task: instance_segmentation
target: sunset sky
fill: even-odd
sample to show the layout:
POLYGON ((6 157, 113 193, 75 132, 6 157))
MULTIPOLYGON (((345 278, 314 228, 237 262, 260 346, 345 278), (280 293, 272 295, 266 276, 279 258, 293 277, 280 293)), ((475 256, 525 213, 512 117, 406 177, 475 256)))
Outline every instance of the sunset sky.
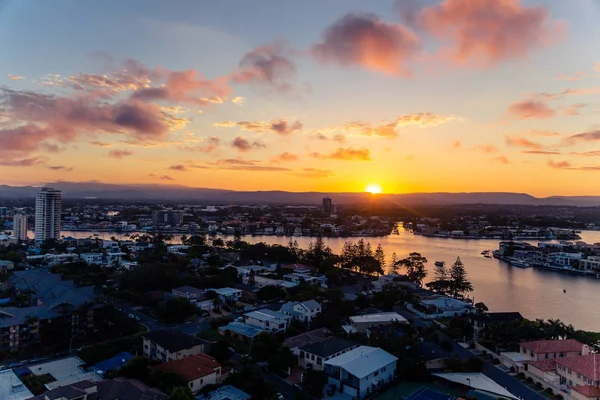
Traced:
POLYGON ((515 191, 538 195, 600 195, 600 2, 594 0, 370 0, 251 0, 36 1, 4 0, 0 7, 0 184, 41 184, 58 180, 121 183, 151 183, 245 190, 336 191, 363 191, 368 184, 380 184, 386 193, 453 191, 515 191))

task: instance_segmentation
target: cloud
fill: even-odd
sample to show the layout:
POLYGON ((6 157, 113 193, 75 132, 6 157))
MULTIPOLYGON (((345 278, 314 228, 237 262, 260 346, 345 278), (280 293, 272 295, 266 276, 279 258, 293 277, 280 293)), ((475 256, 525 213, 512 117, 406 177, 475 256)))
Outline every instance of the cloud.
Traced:
POLYGON ((49 169, 57 171, 70 172, 71 172, 75 169, 73 167, 69 167, 58 165, 60 166, 48 166, 49 169))
POLYGON ((481 151, 485 153, 493 153, 498 152, 498 148, 496 146, 490 145, 479 145, 475 147, 474 148, 473 150, 481 151))
POLYGON ((323 63, 333 63, 344 66, 358 66, 368 69, 392 75, 407 77, 411 75, 410 66, 422 48, 421 42, 415 34, 401 25, 388 23, 373 14, 359 14, 349 13, 325 30, 322 36, 322 42, 313 46, 311 51, 315 58, 323 63))
POLYGON ((571 164, 569 162, 565 161, 557 162, 550 160, 547 165, 553 168, 562 169, 571 168, 571 164))
POLYGON ((579 156, 589 157, 593 157, 600 156, 600 150, 593 150, 595 151, 579 152, 572 152, 568 154, 579 156))
POLYGON ((556 151, 536 150, 530 150, 526 151, 521 151, 522 154, 527 154, 546 155, 557 155, 561 154, 560 152, 556 151))
POLYGON ((235 159, 221 159, 211 164, 215 169, 234 170, 256 171, 261 172, 291 171, 289 168, 261 165, 258 161, 254 160, 246 160, 237 158, 235 159))
POLYGON ((159 178, 162 180, 173 181, 175 180, 171 177, 167 175, 164 175, 159 178))
POLYGON ((561 136, 561 133, 555 132, 556 131, 536 130, 530 130, 528 133, 529 135, 541 137, 552 137, 561 136))
POLYGON ((356 149, 350 147, 346 148, 339 147, 336 151, 326 155, 316 152, 310 154, 312 157, 322 159, 331 159, 349 161, 359 160, 360 161, 371 161, 370 151, 366 148, 356 149))
POLYGON ((514 103, 509 106, 507 111, 509 116, 520 119, 540 119, 551 118, 556 115, 556 111, 548 106, 544 101, 530 100, 522 100, 514 103))
POLYGON ((452 149, 457 150, 461 148, 462 146, 461 142, 457 140, 453 140, 451 143, 451 145, 452 149))
POLYGON ((594 69, 596 72, 600 72, 600 62, 597 62, 595 65, 594 69))
POLYGON ((265 133, 274 133, 283 136, 289 135, 293 133, 300 132, 302 129, 302 123, 296 120, 290 121, 283 119, 279 119, 268 122, 260 121, 227 121, 215 123, 212 125, 215 127, 240 127, 242 130, 265 133))
POLYGON ((253 149, 258 148, 262 148, 266 147, 265 145, 255 141, 252 142, 245 138, 245 137, 237 136, 231 143, 231 147, 235 148, 241 152, 247 152, 253 149))
POLYGON ((563 74, 559 75, 556 79, 558 80, 569 81, 577 81, 582 79, 588 76, 588 74, 580 71, 581 72, 576 72, 572 75, 567 75, 563 74))
POLYGON ((8 77, 9 79, 14 81, 21 80, 25 79, 24 76, 8 74, 8 77))
POLYGON ((567 107, 563 112, 566 115, 571 115, 571 116, 575 115, 579 115, 579 110, 587 106, 587 104, 582 103, 580 104, 574 104, 567 107))
POLYGON ((285 152, 273 157, 270 162, 278 163, 299 161, 299 157, 297 155, 287 152, 285 152))
POLYGON ((295 64, 288 56, 289 50, 285 44, 281 43, 260 46, 252 50, 243 57, 239 64, 240 70, 231 74, 232 80, 236 83, 246 83, 255 84, 267 88, 282 92, 287 92, 293 89, 292 81, 296 73, 296 68, 295 64))
POLYGON ((89 143, 93 146, 100 147, 110 147, 114 145, 111 143, 102 142, 98 141, 92 141, 89 143))
POLYGON ((398 117, 393 121, 375 125, 359 121, 352 122, 342 125, 319 130, 316 134, 320 134, 319 139, 328 140, 324 133, 337 132, 352 133, 356 132, 362 135, 390 138, 394 138, 398 136, 396 129, 400 127, 414 125, 423 128, 437 125, 449 122, 458 119, 456 116, 440 116, 430 113, 412 113, 398 117))
POLYGON ((503 156, 499 156, 499 157, 492 158, 491 161, 497 163, 505 164, 509 164, 509 161, 507 157, 503 156))
POLYGON ((304 168, 294 172, 291 174, 298 176, 306 178, 317 179, 327 178, 331 177, 335 175, 334 171, 325 169, 311 168, 304 168))
POLYGON ((206 153, 210 153, 219 148, 221 144, 221 138, 215 136, 209 137, 205 139, 196 139, 192 134, 187 137, 186 141, 205 143, 206 144, 188 144, 186 143, 179 147, 184 150, 206 153))
POLYGON ((19 167, 26 167, 44 164, 48 161, 48 158, 40 156, 27 158, 19 159, 0 159, 0 165, 4 166, 19 167))
POLYGON ((132 151, 128 150, 112 150, 107 154, 111 157, 115 158, 120 159, 124 157, 130 156, 134 153, 132 151))
MULTIPOLYGON (((510 60, 525 58, 535 50, 555 42, 565 31, 564 24, 551 20, 548 8, 541 6, 526 7, 518 0, 444 0, 444 1, 419 9, 412 8, 403 16, 412 24, 448 44, 440 53, 458 64, 471 64, 481 66, 493 65, 510 60)), ((399 3, 406 3, 406 0, 400 0, 399 3)))
POLYGON ((537 93, 533 94, 532 97, 537 100, 557 100, 562 99, 568 96, 576 96, 594 94, 600 92, 600 87, 595 87, 593 88, 586 88, 574 89, 566 88, 559 92, 555 93, 549 93, 545 92, 537 93))
POLYGON ((186 171, 188 170, 186 166, 182 164, 177 164, 179 165, 173 165, 169 166, 170 171, 171 170, 180 171, 186 171))
POLYGON ((239 106, 243 106, 245 102, 245 98, 240 96, 236 96, 238 97, 235 97, 230 101, 234 104, 239 106))
POLYGON ((563 143, 567 145, 572 145, 581 142, 592 142, 600 140, 600 130, 591 131, 572 135, 563 139, 563 143))
POLYGON ((330 140, 335 141, 339 143, 345 143, 346 141, 346 136, 342 134, 336 134, 332 136, 328 136, 321 132, 317 131, 318 132, 314 132, 311 136, 311 139, 314 139, 324 141, 328 141, 330 140))
POLYGON ((525 148, 527 148, 535 150, 541 150, 544 148, 543 147, 540 143, 534 142, 524 138, 510 136, 506 136, 505 139, 505 143, 509 146, 525 148))

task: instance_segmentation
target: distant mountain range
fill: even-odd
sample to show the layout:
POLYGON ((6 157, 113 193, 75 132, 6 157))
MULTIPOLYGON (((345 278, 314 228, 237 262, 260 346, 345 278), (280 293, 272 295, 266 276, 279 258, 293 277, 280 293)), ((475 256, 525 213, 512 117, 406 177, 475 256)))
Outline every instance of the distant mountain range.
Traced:
MULTIPOLYGON (((233 203, 256 204, 320 204, 323 197, 329 193, 336 204, 366 203, 370 201, 372 195, 365 193, 348 192, 338 193, 267 191, 238 191, 217 189, 195 188, 177 185, 160 185, 152 184, 130 185, 110 184, 95 182, 61 182, 47 183, 47 186, 62 190, 64 198, 84 198, 167 201, 188 201, 194 203, 228 204, 233 203)), ((377 194, 378 203, 395 204, 399 206, 424 204, 437 205, 482 204, 548 205, 561 206, 600 206, 600 196, 556 196, 541 198, 521 193, 499 192, 475 192, 471 193, 421 193, 399 194, 377 194)), ((40 188, 32 186, 16 186, 0 185, 0 197, 34 197, 40 188)))

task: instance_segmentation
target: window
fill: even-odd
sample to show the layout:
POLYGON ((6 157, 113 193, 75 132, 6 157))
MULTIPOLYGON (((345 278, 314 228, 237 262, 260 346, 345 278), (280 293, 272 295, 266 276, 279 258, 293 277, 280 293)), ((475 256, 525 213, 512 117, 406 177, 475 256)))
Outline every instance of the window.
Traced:
POLYGON ((311 360, 314 361, 315 361, 315 356, 313 353, 311 356, 311 360))
POLYGON ((322 359, 321 357, 317 357, 317 365, 322 365, 322 359))
POLYGON ((379 375, 379 371, 377 371, 373 373, 374 378, 375 377, 379 375))
POLYGON ((305 358, 305 352, 304 351, 300 351, 300 358, 305 358))
POLYGON ((547 352, 545 355, 545 359, 548 359, 549 358, 549 354, 547 352))
POLYGON ((203 384, 203 377, 200 381, 201 384, 203 384))
POLYGON ((193 382, 189 382, 188 384, 189 388, 192 388, 193 386, 193 382))

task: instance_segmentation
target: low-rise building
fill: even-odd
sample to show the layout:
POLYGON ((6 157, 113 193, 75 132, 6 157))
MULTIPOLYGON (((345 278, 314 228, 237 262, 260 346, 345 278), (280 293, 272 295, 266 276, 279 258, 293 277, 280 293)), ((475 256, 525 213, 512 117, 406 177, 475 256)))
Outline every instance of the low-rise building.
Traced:
POLYGON ((273 333, 285 331, 287 330, 291 317, 280 312, 274 311, 267 309, 253 311, 244 315, 244 321, 245 323, 270 332, 273 333))
POLYGON ((101 265, 103 262, 103 254, 101 253, 82 253, 79 255, 81 260, 89 264, 96 264, 101 265))
POLYGON ((250 342, 259 334, 267 331, 258 327, 244 323, 240 322, 232 322, 228 324, 220 327, 219 326, 218 331, 220 335, 225 336, 233 337, 246 342, 250 342))
POLYGON ((586 355, 590 354, 590 347, 574 339, 566 339, 564 340, 540 340, 520 343, 520 353, 527 355, 528 358, 533 361, 537 361, 541 360, 586 355))
POLYGON ((361 346, 329 360, 324 362, 324 371, 328 376, 328 382, 337 386, 338 390, 351 396, 352 398, 360 400, 378 391, 386 384, 391 382, 395 374, 397 357, 381 349, 367 346, 361 346))
POLYGON ((560 383, 566 385, 571 388, 579 386, 586 386, 599 387, 600 371, 600 357, 596 353, 591 355, 586 355, 567 357, 554 359, 556 366, 556 372, 560 378, 560 383))
POLYGON ((158 370, 175 373, 181 375, 186 382, 189 389, 195 394, 208 384, 215 384, 222 379, 222 366, 212 357, 205 354, 198 354, 179 359, 175 359, 159 365, 154 368, 158 370))
POLYGON ((368 328, 396 323, 408 323, 407 319, 395 312, 384 312, 380 313, 353 316, 349 318, 350 324, 342 327, 347 333, 366 333, 368 328))
MULTIPOLYGON (((48 391, 43 394, 28 398, 27 400, 88 400, 99 399, 140 400, 167 400, 168 396, 158 389, 151 388, 139 380, 119 378, 96 382, 86 380, 56 388, 48 391)), ((13 399, 13 397, 8 398, 13 399)))
POLYGON ((212 391, 205 395, 196 396, 196 400, 250 400, 252 396, 235 387, 230 385, 225 385, 221 387, 212 391))
POLYGON ((6 369, 0 372, 0 399, 25 400, 34 396, 29 390, 11 369, 6 369))
POLYGON ((200 299, 205 295, 205 291, 194 287, 189 285, 186 285, 172 289, 172 296, 183 297, 189 300, 195 300, 200 299))
POLYGON ((320 370, 324 370, 324 362, 336 357, 359 346, 355 343, 351 342, 347 340, 332 336, 324 339, 320 341, 305 345, 299 348, 298 361, 298 365, 305 368, 320 370))
POLYGON ((321 312, 322 308, 318 302, 314 300, 310 300, 302 302, 288 302, 283 304, 280 311, 285 314, 290 316, 294 319, 309 323, 321 312))
POLYGON ((238 289, 226 287, 227 288, 211 289, 207 289, 206 292, 215 292, 222 300, 226 302, 230 302, 234 303, 238 301, 242 296, 243 291, 238 289))
POLYGON ((202 353, 204 349, 205 342, 193 336, 185 334, 175 330, 165 330, 161 331, 154 331, 143 334, 143 352, 145 356, 153 360, 165 362, 181 359, 185 357, 202 353))
POLYGON ((328 337, 332 336, 332 332, 326 328, 317 328, 319 329, 312 330, 293 337, 286 338, 283 343, 283 346, 290 348, 293 354, 297 356, 299 355, 300 348, 304 346, 309 344, 318 342, 328 337))

